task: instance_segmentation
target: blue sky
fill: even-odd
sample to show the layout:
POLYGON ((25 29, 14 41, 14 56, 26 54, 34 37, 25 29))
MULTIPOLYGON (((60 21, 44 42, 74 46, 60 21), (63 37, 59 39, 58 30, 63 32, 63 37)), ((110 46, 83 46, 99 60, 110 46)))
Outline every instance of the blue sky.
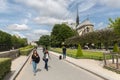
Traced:
POLYGON ((118 17, 120 17, 120 0, 0 0, 0 30, 7 32, 11 34, 17 34, 22 37, 26 37, 30 41, 38 40, 42 34, 43 35, 50 34, 54 24, 59 23, 61 23, 67 21, 71 22, 75 22, 76 16, 76 8, 78 4, 78 6, 80 19, 80 23, 81 22, 87 18, 89 14, 89 19, 94 25, 94 29, 101 29, 107 27, 109 22, 108 19, 110 18, 114 19, 118 17))

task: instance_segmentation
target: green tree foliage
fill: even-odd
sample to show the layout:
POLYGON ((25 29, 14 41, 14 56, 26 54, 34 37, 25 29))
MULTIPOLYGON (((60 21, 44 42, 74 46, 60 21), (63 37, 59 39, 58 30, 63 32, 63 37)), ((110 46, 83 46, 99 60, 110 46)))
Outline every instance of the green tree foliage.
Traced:
POLYGON ((48 47, 50 44, 50 36, 48 35, 44 35, 42 36, 41 36, 38 42, 39 45, 42 45, 48 47))
POLYGON ((113 52, 117 52, 120 53, 119 47, 118 47, 117 43, 115 43, 113 48, 113 52))
POLYGON ((27 44, 27 39, 25 38, 19 38, 18 41, 20 45, 20 47, 23 47, 27 45, 28 43, 27 44))
POLYGON ((100 30, 88 33, 85 34, 80 36, 75 36, 68 39, 66 41, 67 44, 79 44, 80 43, 83 48, 86 43, 92 44, 93 42, 95 44, 97 48, 101 48, 100 47, 102 43, 103 45, 106 49, 107 50, 109 46, 110 45, 115 42, 119 41, 120 36, 116 34, 113 30, 107 29, 103 29, 105 30, 100 30))
POLYGON ((11 45, 11 35, 5 32, 1 31, 0 32, 0 44, 6 44, 11 45))
POLYGON ((12 44, 15 48, 16 47, 20 44, 19 43, 18 39, 14 34, 11 39, 12 40, 12 44))
POLYGON ((22 38, 18 37, 18 39, 14 34, 11 38, 12 42, 12 46, 15 48, 23 47, 27 45, 27 39, 26 38, 22 38))
POLYGON ((51 45, 54 46, 61 46, 62 42, 63 42, 70 37, 74 36, 78 33, 76 31, 72 29, 68 26, 65 24, 55 24, 52 30, 51 37, 51 42, 52 40, 51 45))
POLYGON ((120 34, 120 17, 119 17, 114 20, 110 19, 112 18, 109 19, 110 23, 110 27, 114 29, 114 31, 118 34, 120 34))
POLYGON ((78 44, 78 49, 77 50, 76 57, 80 57, 84 55, 83 54, 80 44, 78 44))
POLYGON ((25 38, 18 38, 15 36, 13 36, 8 33, 1 31, 0 32, 0 50, 4 50, 2 49, 7 50, 8 50, 12 48, 12 47, 17 48, 22 47, 26 45, 27 45, 27 39, 25 38))

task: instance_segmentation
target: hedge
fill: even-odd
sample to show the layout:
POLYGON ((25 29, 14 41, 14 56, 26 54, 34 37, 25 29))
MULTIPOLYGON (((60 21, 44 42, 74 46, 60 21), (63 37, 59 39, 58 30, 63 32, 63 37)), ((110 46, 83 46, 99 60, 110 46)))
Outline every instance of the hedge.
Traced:
POLYGON ((29 54, 32 50, 34 47, 32 46, 25 46, 27 47, 20 48, 20 55, 27 55, 25 56, 29 55, 29 54))
POLYGON ((0 58, 0 80, 3 80, 4 76, 9 72, 10 72, 11 68, 11 59, 9 58, 0 58))
POLYGON ((29 55, 29 53, 33 50, 31 49, 26 49, 24 50, 20 50, 20 55, 27 55, 25 56, 29 55))

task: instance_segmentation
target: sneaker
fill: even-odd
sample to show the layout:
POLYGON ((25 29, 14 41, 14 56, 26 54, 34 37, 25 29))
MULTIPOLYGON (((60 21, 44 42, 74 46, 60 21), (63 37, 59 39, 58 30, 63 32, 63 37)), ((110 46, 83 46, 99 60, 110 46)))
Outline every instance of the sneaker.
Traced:
POLYGON ((48 71, 48 69, 45 70, 48 71))
POLYGON ((34 76, 36 76, 36 73, 34 73, 34 76))

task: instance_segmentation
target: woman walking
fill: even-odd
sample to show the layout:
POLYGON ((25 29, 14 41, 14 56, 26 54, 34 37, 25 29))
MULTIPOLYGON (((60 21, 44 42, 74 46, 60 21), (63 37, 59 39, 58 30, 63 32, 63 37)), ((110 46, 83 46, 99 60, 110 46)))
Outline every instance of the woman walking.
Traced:
POLYGON ((38 54, 36 48, 33 52, 33 55, 32 53, 30 64, 32 61, 33 70, 35 76, 36 74, 37 63, 40 61, 40 58, 38 54))
POLYGON ((45 63, 44 69, 45 68, 48 72, 48 61, 50 57, 49 54, 48 50, 45 50, 44 57, 43 55, 43 59, 45 63))

